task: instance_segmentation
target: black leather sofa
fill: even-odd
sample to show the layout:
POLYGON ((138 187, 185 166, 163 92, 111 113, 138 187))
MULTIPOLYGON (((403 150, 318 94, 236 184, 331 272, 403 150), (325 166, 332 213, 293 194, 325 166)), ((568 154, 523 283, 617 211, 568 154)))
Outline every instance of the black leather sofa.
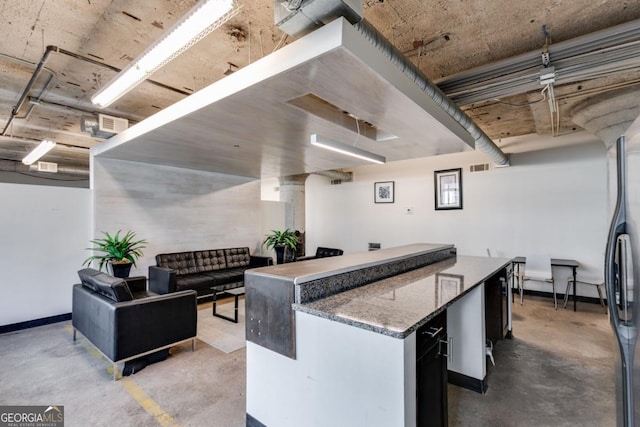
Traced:
POLYGON ((211 287, 215 287, 220 291, 243 286, 244 272, 248 269, 265 266, 273 265, 273 258, 251 255, 248 246, 240 248, 231 248, 169 253, 156 255, 156 266, 149 266, 149 286, 150 290, 159 294, 165 294, 183 290, 195 290, 200 298, 213 294, 211 287))
POLYGON ((335 248, 321 247, 317 247, 316 252, 314 256, 308 256, 296 258, 296 261, 302 261, 320 258, 330 257, 343 255, 343 250, 335 248))
POLYGON ((117 379, 118 364, 129 361, 190 340, 194 351, 197 331, 197 297, 194 291, 177 292, 169 295, 159 295, 146 291, 146 278, 142 277, 123 279, 114 277, 91 268, 78 271, 81 283, 73 286, 72 295, 72 315, 73 337, 75 342, 77 330, 113 364, 114 372, 114 379, 117 379))

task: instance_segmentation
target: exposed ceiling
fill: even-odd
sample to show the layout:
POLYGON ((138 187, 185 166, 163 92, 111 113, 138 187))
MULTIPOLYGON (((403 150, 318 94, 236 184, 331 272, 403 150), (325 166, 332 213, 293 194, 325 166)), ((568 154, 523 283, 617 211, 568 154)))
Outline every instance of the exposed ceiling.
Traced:
MULTIPOLYGON (((152 80, 161 85, 145 82, 104 111, 98 111, 90 102, 90 96, 115 75, 114 69, 123 68, 195 4, 196 0, 131 2, 123 0, 36 0, 27 2, 0 0, 0 13, 4 18, 3 36, 0 42, 0 129, 7 128, 0 138, 0 160, 19 162, 41 139, 54 139, 60 145, 42 159, 72 168, 88 168, 88 148, 104 142, 80 130, 81 116, 102 113, 128 119, 132 125, 294 41, 274 25, 273 0, 244 0, 241 13, 152 76, 152 80), (10 124, 6 126, 47 46, 56 46, 48 56, 44 67, 10 124)), ((542 53, 546 42, 550 52, 556 44, 640 18, 640 1, 557 0, 518 2, 517 6, 510 0, 479 1, 365 0, 363 4, 365 18, 399 49, 434 82, 444 82, 462 72, 534 51, 542 53)), ((552 132, 549 106, 541 93, 542 87, 507 96, 459 104, 506 153, 531 149, 529 145, 512 144, 510 138, 533 134, 546 136, 547 144, 555 144, 553 136, 581 132, 583 126, 593 133, 584 117, 574 123, 574 116, 584 110, 592 97, 598 100, 600 111, 606 111, 608 94, 619 97, 620 91, 629 94, 624 103, 624 109, 636 111, 640 103, 637 93, 640 80, 640 63, 633 60, 619 70, 608 70, 595 77, 554 85, 559 121, 556 132, 552 132)), ((226 114, 241 123, 248 119, 241 105, 228 105, 226 114)), ((555 65, 552 53, 549 65, 555 65)))

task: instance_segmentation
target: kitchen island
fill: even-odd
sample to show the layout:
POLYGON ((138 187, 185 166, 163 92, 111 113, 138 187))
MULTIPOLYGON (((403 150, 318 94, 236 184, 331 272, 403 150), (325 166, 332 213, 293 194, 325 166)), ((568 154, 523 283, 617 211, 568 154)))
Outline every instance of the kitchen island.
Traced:
MULTIPOLYGON (((419 409, 416 398, 430 381, 441 384, 442 378, 436 374, 417 377, 423 369, 418 355, 423 347, 423 337, 435 336, 445 328, 453 332, 444 340, 437 339, 437 354, 446 352, 449 365, 462 378, 479 381, 483 392, 486 372, 485 341, 487 334, 502 336, 503 319, 495 323, 501 331, 487 331, 485 290, 503 300, 500 284, 507 275, 508 259, 456 256, 450 245, 409 245, 395 251, 359 254, 351 260, 345 254, 337 265, 331 259, 315 260, 316 266, 305 265, 305 275, 291 274, 303 267, 294 264, 263 268, 247 272, 245 279, 247 290, 247 426, 340 426, 417 426, 419 409), (333 289, 323 296, 319 290, 323 281, 332 289, 338 276, 343 283, 346 272, 365 277, 372 266, 387 273, 385 277, 340 291, 333 289), (278 326, 267 327, 260 322, 287 319, 290 313, 293 319, 292 342, 282 347, 271 345, 276 336, 269 333, 278 326), (396 274, 389 274, 390 264, 427 254, 434 261, 396 274), (294 288, 289 314, 279 302, 280 291, 270 292, 289 280, 294 288), (262 310, 254 310, 250 292, 252 288, 271 298, 259 298, 262 310), (313 297, 304 297, 304 283, 314 283, 313 297), (296 351, 287 354, 293 342, 296 351), (447 344, 440 352, 440 340, 447 344), (263 340, 262 331, 271 336, 263 340)), ((488 317, 503 316, 501 311, 488 317)))

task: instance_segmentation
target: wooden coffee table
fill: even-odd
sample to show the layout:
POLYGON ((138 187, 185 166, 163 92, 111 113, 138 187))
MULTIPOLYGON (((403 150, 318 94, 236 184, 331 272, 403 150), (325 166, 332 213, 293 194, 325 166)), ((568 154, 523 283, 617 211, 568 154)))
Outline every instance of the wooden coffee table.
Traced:
POLYGON ((230 289, 222 290, 218 290, 215 286, 211 288, 213 292, 213 307, 212 305, 213 316, 215 316, 238 324, 238 304, 239 296, 243 296, 245 293, 245 289, 243 286, 230 289), (234 297, 234 317, 232 318, 224 315, 217 312, 217 295, 225 295, 234 297))

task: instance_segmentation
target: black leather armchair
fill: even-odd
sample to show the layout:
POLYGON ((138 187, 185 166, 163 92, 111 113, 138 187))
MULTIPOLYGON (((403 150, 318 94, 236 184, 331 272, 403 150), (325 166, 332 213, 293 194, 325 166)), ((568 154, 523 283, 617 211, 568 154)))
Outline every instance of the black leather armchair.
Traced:
POLYGON ((303 261, 313 259, 329 257, 338 256, 343 255, 343 250, 335 248, 321 247, 317 247, 316 252, 314 256, 308 256, 297 258, 296 261, 303 261))
POLYGON ((147 291, 145 277, 126 279, 116 278, 92 269, 83 269, 78 272, 82 283, 73 286, 72 298, 72 312, 73 338, 75 342, 77 330, 83 335, 114 365, 114 379, 117 379, 118 364, 191 340, 194 351, 197 331, 197 299, 195 291, 185 291, 162 295, 157 295, 147 291))

